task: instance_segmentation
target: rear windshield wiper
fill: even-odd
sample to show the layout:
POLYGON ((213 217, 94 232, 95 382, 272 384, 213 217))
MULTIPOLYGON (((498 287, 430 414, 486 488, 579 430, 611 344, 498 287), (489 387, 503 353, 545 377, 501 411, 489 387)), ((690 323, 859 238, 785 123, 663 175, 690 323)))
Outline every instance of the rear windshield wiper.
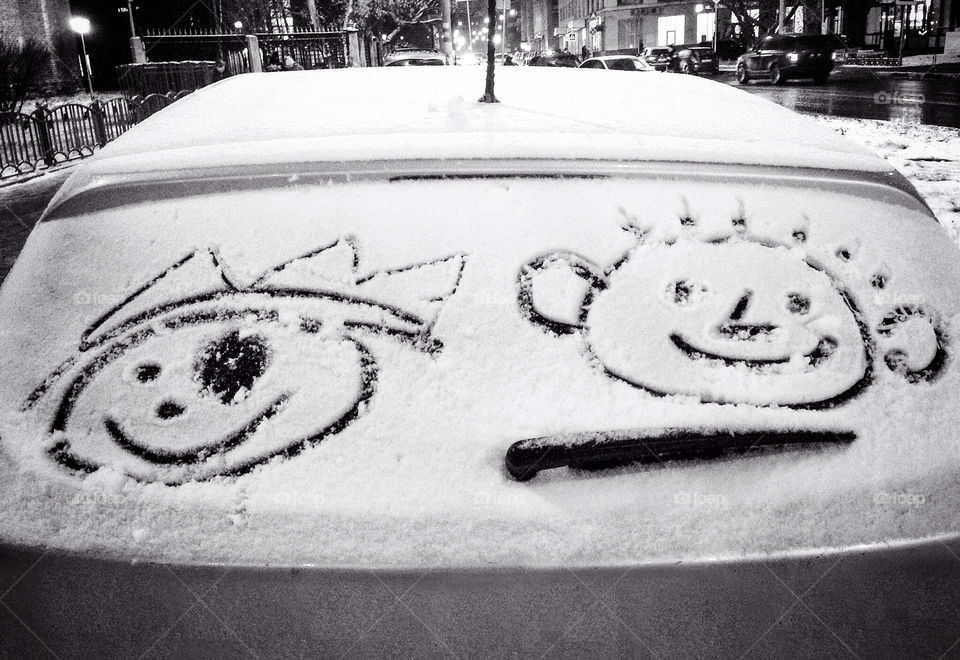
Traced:
POLYGON ((725 455, 775 448, 814 448, 832 445, 847 445, 857 439, 853 431, 758 430, 737 431, 718 429, 684 429, 668 428, 651 430, 579 433, 524 439, 511 445, 505 456, 505 466, 510 475, 520 482, 532 479, 539 471, 563 467, 588 470, 602 469, 636 463, 650 463, 683 460, 716 458, 725 455))

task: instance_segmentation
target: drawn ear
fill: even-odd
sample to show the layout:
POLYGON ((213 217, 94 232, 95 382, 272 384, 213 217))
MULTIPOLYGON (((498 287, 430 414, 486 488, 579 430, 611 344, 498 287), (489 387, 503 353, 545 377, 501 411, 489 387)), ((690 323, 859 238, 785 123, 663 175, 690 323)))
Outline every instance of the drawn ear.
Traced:
POLYGON ((946 333, 936 315, 920 306, 899 305, 886 315, 877 328, 877 333, 882 340, 888 338, 893 341, 897 340, 898 331, 902 326, 901 339, 909 348, 894 346, 887 350, 882 358, 888 368, 901 376, 910 383, 928 382, 937 378, 947 364, 947 341, 946 333), (912 367, 910 353, 915 351, 924 354, 928 359, 924 366, 912 367), (915 328, 909 329, 910 324, 915 328))
POLYGON ((522 314, 532 323, 556 335, 570 334, 583 328, 595 294, 605 289, 607 283, 601 268, 586 258, 571 252, 558 251, 536 258, 521 268, 518 280, 518 303, 522 314))

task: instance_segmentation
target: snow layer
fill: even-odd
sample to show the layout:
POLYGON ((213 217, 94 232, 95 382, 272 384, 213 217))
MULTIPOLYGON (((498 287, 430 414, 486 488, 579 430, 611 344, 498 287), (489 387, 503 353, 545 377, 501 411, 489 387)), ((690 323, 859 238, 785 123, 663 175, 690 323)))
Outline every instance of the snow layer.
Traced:
POLYGON ((732 556, 905 539, 954 532, 960 499, 957 395, 960 379, 951 351, 960 305, 960 256, 941 226, 916 210, 814 188, 634 180, 490 180, 301 186, 164 201, 39 224, 0 293, 0 502, 0 536, 12 541, 137 558, 335 565, 594 565, 732 556), (513 481, 502 468, 505 450, 520 439, 579 432, 704 427, 733 430, 782 429, 854 431, 854 444, 830 449, 592 472, 553 469, 524 484, 513 481), (750 367, 673 354, 669 363, 649 360, 647 339, 611 317, 617 313, 731 359, 787 359, 769 381, 738 389, 736 375, 752 379, 750 367), (232 335, 270 351, 265 365, 236 370, 252 379, 217 402, 218 382, 197 374, 211 352, 230 355, 232 335), (240 445, 177 466, 162 457, 213 446, 240 431, 240 445), (772 328, 748 346, 735 343, 740 329, 716 330, 731 321, 772 328), (533 306, 567 327, 559 334, 524 307, 524 278, 535 291, 533 306), (838 350, 817 363, 807 358, 819 335, 832 337, 838 350), (580 264, 578 279, 538 275, 545 264, 580 264), (929 378, 910 377, 934 363, 941 338, 948 358, 929 378), (705 386, 690 392, 673 371, 678 362, 705 386), (168 401, 184 405, 183 415, 150 416, 168 401), (644 304, 619 309, 614 297, 632 291, 644 304), (276 456, 240 476, 228 476, 256 457, 276 456), (851 391, 831 408, 803 407, 851 391), (586 289, 595 289, 596 309, 583 302, 586 289), (675 249, 687 256, 661 259, 675 249))
POLYGON ((442 158, 590 158, 784 165, 859 170, 884 169, 884 164, 853 143, 780 106, 724 84, 692 76, 524 67, 498 69, 496 83, 499 104, 477 104, 484 86, 482 67, 406 67, 254 74, 230 78, 194 93, 140 124, 105 148, 64 187, 63 196, 97 174, 151 172, 217 165, 260 165, 269 163, 442 158))

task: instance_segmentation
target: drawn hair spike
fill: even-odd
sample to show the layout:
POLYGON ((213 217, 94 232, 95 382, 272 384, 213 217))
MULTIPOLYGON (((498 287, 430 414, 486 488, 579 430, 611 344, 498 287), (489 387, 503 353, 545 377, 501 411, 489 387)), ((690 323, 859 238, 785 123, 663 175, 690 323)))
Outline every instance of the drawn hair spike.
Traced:
POLYGON ((125 320, 160 300, 167 302, 189 298, 196 295, 213 291, 234 292, 238 289, 224 272, 221 261, 215 250, 208 249, 194 251, 174 263, 134 291, 95 320, 81 335, 81 351, 94 345, 109 335, 111 330, 122 325, 125 320), (208 286, 203 285, 204 278, 208 281, 208 286))

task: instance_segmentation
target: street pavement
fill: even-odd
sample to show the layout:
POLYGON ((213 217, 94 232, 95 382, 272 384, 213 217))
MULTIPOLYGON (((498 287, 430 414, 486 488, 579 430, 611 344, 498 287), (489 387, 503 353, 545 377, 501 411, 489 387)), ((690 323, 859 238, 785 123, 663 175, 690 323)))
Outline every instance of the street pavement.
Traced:
POLYGON ((753 82, 739 87, 733 72, 722 72, 716 79, 772 101, 799 112, 824 114, 843 117, 902 121, 960 128, 960 75, 948 74, 922 78, 913 75, 890 72, 879 72, 864 68, 845 67, 834 72, 825 84, 816 84, 809 80, 792 80, 779 87, 765 82, 753 82))
POLYGON ((35 179, 14 183, 0 187, 0 282, 4 279, 15 261, 29 233, 50 200, 72 170, 72 165, 55 171, 45 173, 35 179))

